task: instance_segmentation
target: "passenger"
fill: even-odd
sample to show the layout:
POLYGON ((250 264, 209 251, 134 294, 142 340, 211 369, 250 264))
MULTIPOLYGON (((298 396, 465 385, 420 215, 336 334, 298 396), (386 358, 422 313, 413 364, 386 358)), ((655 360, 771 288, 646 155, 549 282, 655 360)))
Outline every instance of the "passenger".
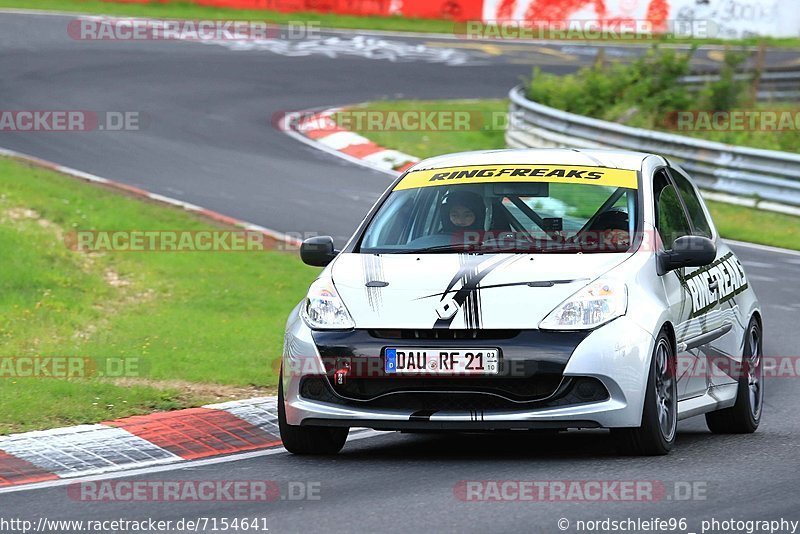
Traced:
POLYGON ((605 250, 614 252, 627 249, 630 245, 629 222, 627 212, 619 209, 611 209, 601 214, 593 223, 589 230, 589 234, 598 245, 600 250, 605 250))

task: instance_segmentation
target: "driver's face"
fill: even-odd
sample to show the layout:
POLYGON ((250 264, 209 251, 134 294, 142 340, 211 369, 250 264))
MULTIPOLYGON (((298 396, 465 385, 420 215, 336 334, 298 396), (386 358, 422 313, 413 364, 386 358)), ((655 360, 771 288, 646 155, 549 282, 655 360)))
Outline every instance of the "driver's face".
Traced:
POLYGON ((626 230, 614 229, 606 230, 601 233, 602 245, 615 249, 626 248, 630 246, 630 238, 629 234, 626 230))
POLYGON ((451 223, 458 227, 470 227, 475 221, 475 215, 471 209, 461 205, 456 205, 451 208, 449 215, 451 223))

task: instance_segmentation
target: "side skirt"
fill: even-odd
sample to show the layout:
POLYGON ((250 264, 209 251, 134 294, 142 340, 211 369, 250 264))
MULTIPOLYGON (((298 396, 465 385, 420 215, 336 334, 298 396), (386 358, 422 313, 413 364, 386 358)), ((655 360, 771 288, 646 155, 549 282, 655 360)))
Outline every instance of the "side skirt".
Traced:
POLYGON ((679 401, 678 406, 678 419, 680 420, 720 409, 727 408, 735 404, 737 393, 738 383, 731 383, 712 387, 703 395, 679 401))

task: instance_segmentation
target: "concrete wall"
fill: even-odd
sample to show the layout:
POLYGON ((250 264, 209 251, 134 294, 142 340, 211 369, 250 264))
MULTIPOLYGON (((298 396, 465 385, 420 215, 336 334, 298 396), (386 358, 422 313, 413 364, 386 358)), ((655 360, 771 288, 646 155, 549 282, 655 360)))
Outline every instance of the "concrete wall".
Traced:
POLYGON ((800 0, 484 0, 483 11, 483 20, 515 20, 551 24, 557 21, 574 21, 578 23, 588 21, 647 21, 657 31, 667 31, 673 29, 680 34, 693 26, 696 34, 706 27, 710 37, 736 38, 757 35, 780 37, 800 37, 800 0))

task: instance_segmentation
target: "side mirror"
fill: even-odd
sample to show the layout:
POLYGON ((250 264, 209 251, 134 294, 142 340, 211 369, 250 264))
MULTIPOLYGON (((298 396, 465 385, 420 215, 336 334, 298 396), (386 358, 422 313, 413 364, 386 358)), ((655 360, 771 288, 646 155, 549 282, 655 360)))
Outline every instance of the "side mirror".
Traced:
POLYGON ((690 236, 683 236, 676 239, 671 250, 658 253, 659 274, 663 274, 672 270, 684 267, 702 267, 710 264, 716 259, 716 247, 713 241, 705 237, 692 235, 690 236))
POLYGON ((325 267, 335 258, 338 253, 335 249, 332 237, 328 236, 316 236, 304 240, 300 248, 300 255, 303 262, 312 266, 325 267))

